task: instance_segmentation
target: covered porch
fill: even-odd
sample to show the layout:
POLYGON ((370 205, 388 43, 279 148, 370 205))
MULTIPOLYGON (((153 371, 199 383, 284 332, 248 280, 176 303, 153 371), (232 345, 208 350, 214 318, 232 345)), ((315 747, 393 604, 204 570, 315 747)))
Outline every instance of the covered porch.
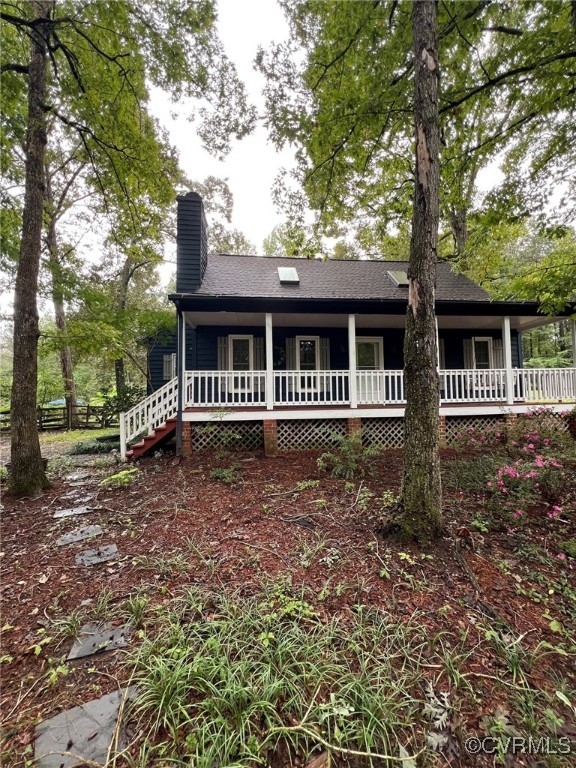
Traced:
MULTIPOLYGON (((276 409, 332 407, 355 409, 369 407, 401 406, 405 404, 402 354, 404 315, 323 314, 199 312, 185 312, 180 316, 182 409, 204 411, 215 409, 276 409)), ((567 403, 576 402, 576 367, 541 369, 522 369, 520 332, 552 322, 554 318, 527 316, 464 316, 439 313, 437 319, 438 367, 441 404, 472 404, 567 403)), ((572 320, 572 354, 576 361, 576 331, 572 320)))

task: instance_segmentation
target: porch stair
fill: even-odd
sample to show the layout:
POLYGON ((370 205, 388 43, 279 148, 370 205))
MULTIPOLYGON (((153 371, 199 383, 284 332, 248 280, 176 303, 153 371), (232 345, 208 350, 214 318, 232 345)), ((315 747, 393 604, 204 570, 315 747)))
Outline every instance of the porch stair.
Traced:
POLYGON ((120 414, 120 431, 121 459, 134 461, 175 431, 176 427, 178 404, 178 379, 175 377, 136 405, 128 411, 120 414))
POLYGON ((133 444, 126 452, 126 460, 130 462, 137 460, 139 458, 175 432, 177 423, 177 418, 169 418, 165 424, 156 428, 152 433, 147 435, 137 443, 133 444))

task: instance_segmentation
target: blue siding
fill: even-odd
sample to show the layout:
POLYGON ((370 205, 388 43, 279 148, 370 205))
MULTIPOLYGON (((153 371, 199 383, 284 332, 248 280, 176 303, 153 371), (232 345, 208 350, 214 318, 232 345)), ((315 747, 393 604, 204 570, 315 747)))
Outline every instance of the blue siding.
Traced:
MULTIPOLYGON (((217 343, 218 337, 234 334, 244 334, 265 339, 265 329, 260 326, 205 326, 195 329, 186 326, 186 370, 218 370, 217 343)), ((291 328, 275 327, 273 333, 274 370, 286 370, 286 339, 301 335, 311 335, 330 339, 330 368, 335 371, 349 368, 348 339, 348 328, 291 328)), ((477 335, 501 339, 500 331, 476 331, 453 329, 440 330, 439 336, 444 342, 446 369, 464 368, 464 339, 477 335)), ((367 329, 357 328, 357 336, 383 337, 384 367, 388 370, 398 370, 403 368, 403 348, 404 334, 403 329, 367 329)), ((163 356, 176 352, 176 333, 171 337, 150 347, 148 358, 149 373, 153 391, 165 383, 163 376, 163 356)), ((519 333, 513 329, 511 341, 513 367, 521 367, 519 333)))

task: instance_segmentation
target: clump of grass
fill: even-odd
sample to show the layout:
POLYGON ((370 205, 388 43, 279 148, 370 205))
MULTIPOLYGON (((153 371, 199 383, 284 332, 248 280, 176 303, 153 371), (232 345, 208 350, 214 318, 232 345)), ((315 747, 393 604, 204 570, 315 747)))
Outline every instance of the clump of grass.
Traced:
POLYGON ((319 745, 318 735, 338 753, 348 749, 399 756, 401 745, 414 754, 414 728, 422 705, 420 684, 424 673, 423 662, 428 662, 428 637, 416 621, 403 625, 389 615, 376 611, 360 610, 346 630, 337 621, 321 624, 303 602, 278 591, 246 601, 237 596, 189 594, 162 615, 161 624, 154 636, 147 636, 139 650, 132 654, 133 678, 140 692, 135 708, 143 732, 162 743, 163 757, 199 766, 269 764, 280 755, 311 755, 319 745))
POLYGON ((210 478, 213 479, 218 480, 226 484, 232 485, 240 481, 240 476, 237 471, 235 467, 229 467, 227 468, 215 468, 210 471, 210 478))
POLYGON ((117 441, 107 441, 103 442, 95 440, 84 441, 78 442, 71 447, 68 452, 71 455, 99 454, 108 453, 113 449, 120 450, 120 443, 117 441))

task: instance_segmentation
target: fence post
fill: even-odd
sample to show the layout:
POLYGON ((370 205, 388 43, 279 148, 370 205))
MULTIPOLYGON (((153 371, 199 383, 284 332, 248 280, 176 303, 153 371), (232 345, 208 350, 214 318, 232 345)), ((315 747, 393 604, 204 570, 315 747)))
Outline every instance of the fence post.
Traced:
POLYGON ((119 414, 120 424, 120 453, 121 461, 124 462, 126 461, 126 447, 127 449, 126 440, 126 427, 125 416, 124 412, 119 414))

